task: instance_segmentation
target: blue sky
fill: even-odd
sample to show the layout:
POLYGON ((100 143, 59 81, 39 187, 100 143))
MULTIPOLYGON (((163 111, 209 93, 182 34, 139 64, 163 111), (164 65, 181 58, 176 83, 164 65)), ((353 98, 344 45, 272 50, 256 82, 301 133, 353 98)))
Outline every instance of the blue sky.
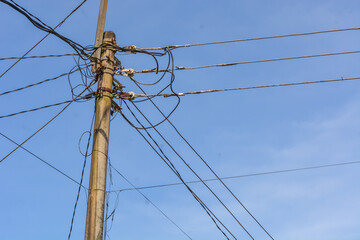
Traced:
MULTIPOLYGON (((360 81, 345 82, 197 95, 182 97, 180 106, 170 119, 221 177, 276 170, 359 160, 360 81)), ((119 46, 156 47, 177 44, 206 42, 353 27, 359 27, 360 5, 358 1, 287 1, 283 0, 265 1, 159 1, 109 1, 106 29, 115 32, 119 46)), ((272 235, 278 240, 298 239, 319 240, 360 240, 360 212, 359 165, 339 167, 227 180, 227 184, 272 235)), ((20 149, 0 164, 0 239, 67 239, 78 186, 20 149)), ((179 92, 341 78, 360 76, 357 64, 360 54, 347 55, 176 72, 175 91, 179 92)), ((179 49, 173 51, 176 66, 195 66, 231 62, 359 50, 360 31, 347 32, 179 49)), ((80 135, 89 129, 95 101, 74 104, 24 146, 74 178, 80 180, 83 158, 77 149, 80 135)), ((109 154, 112 164, 137 186, 141 186, 178 182, 176 178, 138 134, 118 115, 111 123, 109 154)), ((171 239, 188 239, 136 191, 120 192, 113 224, 109 234, 110 239, 171 239)), ((183 186, 144 190, 142 192, 194 239, 224 239, 208 217, 183 186)), ((1 57, 20 56, 45 35, 35 28, 22 16, 5 5, 0 4, 1 57)), ((67 72, 76 64, 70 56, 62 58, 23 60, 1 79, 3 92, 67 72)), ((0 97, 0 115, 71 99, 71 95, 67 80, 63 78, 41 86, 0 97)), ((99 1, 88 0, 57 32, 85 46, 94 43, 99 1)), ((56 107, 0 120, 0 132, 19 142, 23 141, 61 109, 56 107)), ((55 2, 40 0, 18 2, 48 24, 53 27, 81 1, 55 2)), ((211 174, 169 125, 165 123, 158 128, 180 153, 203 178, 213 178, 211 174)), ((217 192, 253 235, 255 239, 269 239, 219 183, 212 182, 210 186, 217 192)), ((249 239, 230 216, 202 185, 194 183, 193 188, 198 194, 239 239, 249 239)), ((72 48, 51 35, 35 49, 31 55, 72 53, 72 48)), ((83 239, 87 197, 81 192, 71 239, 83 239)), ((150 57, 138 55, 118 56, 124 66, 136 69, 146 69, 154 67, 150 57)), ((177 166, 186 180, 195 179, 160 138, 156 136, 163 149, 177 166)), ((139 104, 140 109, 155 123, 162 117, 150 104, 139 104)), ((15 147, 12 143, 0 136, 0 155, 4 156, 15 147)), ((176 102, 171 98, 159 98, 155 101, 167 113, 176 102)), ((129 188, 128 184, 113 172, 113 189, 129 188)), ((128 90, 140 93, 125 77, 116 77, 128 90)), ((157 75, 135 75, 138 80, 152 81, 157 75)), ((11 65, 12 61, 0 61, 1 72, 11 65)), ((110 196, 110 211, 116 202, 116 193, 110 196)), ((84 184, 88 184, 89 163, 85 171, 84 184)), ((147 92, 154 93, 156 89, 148 88, 147 92)))

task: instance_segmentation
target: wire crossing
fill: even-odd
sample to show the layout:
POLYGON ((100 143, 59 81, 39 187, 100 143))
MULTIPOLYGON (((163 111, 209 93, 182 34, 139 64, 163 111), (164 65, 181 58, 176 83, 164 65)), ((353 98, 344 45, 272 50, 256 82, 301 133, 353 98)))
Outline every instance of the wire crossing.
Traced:
POLYGON ((129 180, 118 170, 110 163, 109 166, 113 169, 114 169, 117 174, 119 175, 130 185, 147 201, 152 205, 168 220, 176 227, 185 235, 188 237, 186 238, 193 239, 177 224, 166 214, 156 205, 144 194, 129 180))
MULTIPOLYGON (((56 167, 51 164, 47 161, 42 158, 41 158, 37 155, 26 148, 22 146, 19 147, 36 158, 51 168, 67 178, 81 187, 85 190, 87 190, 88 189, 73 178, 71 177, 67 174, 60 170, 56 167)), ((14 144, 18 146, 19 146, 19 144, 13 140, 11 138, 0 132, 1 137, 2 136, 14 144)))
MULTIPOLYGON (((19 62, 25 57, 35 48, 52 33, 48 33, 41 39, 32 47, 21 57, 7 69, 0 75, 0 79, 1 78, 9 71, 19 62)), ((73 14, 88 0, 83 0, 80 4, 69 13, 60 23, 53 28, 53 30, 57 29, 59 27, 73 14)), ((1 2, 5 3, 8 1, 1 0, 1 2)))
MULTIPOLYGON (((170 118, 166 118, 166 121, 174 128, 177 133, 191 149, 201 160, 206 166, 215 176, 237 201, 242 207, 260 227, 272 240, 274 240, 274 239, 271 235, 254 216, 245 206, 235 195, 229 188, 219 177, 217 174, 209 165, 204 159, 194 148, 184 137, 169 119, 170 118)), ((152 126, 154 129, 159 135, 169 146, 176 154, 186 165, 194 174, 209 190, 218 200, 233 217, 250 237, 253 239, 253 238, 250 234, 231 212, 223 203, 219 198, 211 189, 201 178, 185 161, 164 138, 158 131, 155 127, 152 126)), ((164 117, 166 116, 154 102, 151 98, 148 97, 149 100, 160 113, 164 117)), ((134 103, 133 104, 136 108, 147 121, 151 126, 151 123, 142 112, 138 109, 134 103)), ((145 92, 138 83, 136 83, 137 87, 145 94, 147 94, 145 92)))
MULTIPOLYGON (((67 103, 65 107, 64 107, 55 115, 48 121, 38 129, 31 135, 27 138, 15 148, 11 151, 4 157, 0 160, 0 163, 4 161, 7 158, 13 153, 20 148, 24 144, 28 141, 38 133, 42 130, 53 121, 62 113, 75 101, 76 101, 76 98, 74 98, 74 99, 67 103)), ((95 83, 95 81, 92 81, 77 97, 81 96, 83 93, 95 83)))

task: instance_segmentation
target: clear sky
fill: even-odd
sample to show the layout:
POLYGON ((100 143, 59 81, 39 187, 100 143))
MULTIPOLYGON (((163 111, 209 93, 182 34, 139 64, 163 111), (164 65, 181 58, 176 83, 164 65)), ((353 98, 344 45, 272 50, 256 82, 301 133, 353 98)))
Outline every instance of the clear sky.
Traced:
MULTIPOLYGON (((354 161, 359 161, 360 119, 359 80, 329 83, 184 96, 179 107, 170 119, 185 137, 216 171, 222 177, 354 161)), ((360 2, 355 0, 336 0, 301 1, 277 0, 267 1, 233 0, 219 1, 109 0, 106 29, 115 32, 119 46, 157 47, 178 44, 197 43, 355 27, 360 27, 360 2)), ((360 199, 359 176, 360 164, 233 179, 224 181, 276 240, 360 240, 360 199)), ((67 239, 77 191, 77 185, 20 148, 0 164, 0 239, 9 240, 32 239, 47 240, 67 239)), ((355 77, 360 77, 359 67, 360 53, 338 56, 241 65, 236 66, 176 72, 174 90, 178 92, 355 77)), ((359 50, 360 30, 327 34, 178 49, 173 51, 176 66, 198 66, 212 64, 359 50)), ((94 100, 84 103, 75 103, 42 131, 23 146, 79 181, 84 160, 78 149, 78 142, 82 133, 89 130, 93 112, 94 100)), ((111 122, 109 154, 112 164, 136 186, 143 186, 178 182, 178 180, 140 136, 120 115, 111 122)), ((110 194, 109 213, 117 206, 107 239, 120 240, 180 240, 188 238, 135 190, 110 194)), ((182 185, 141 191, 194 240, 225 239, 199 205, 182 185)), ((0 7, 1 57, 21 56, 46 34, 32 26, 23 16, 1 2, 0 7)), ((71 57, 23 60, 0 79, 2 92, 20 87, 68 72, 76 64, 71 57)), ((11 113, 71 99, 70 88, 65 77, 46 84, 16 93, 0 96, 0 116, 11 113)), ((85 46, 94 44, 99 0, 89 0, 58 29, 59 33, 85 46)), ((59 111, 61 106, 0 119, 0 132, 19 142, 23 141, 59 111)), ((70 12, 80 1, 55 1, 16 1, 49 25, 54 26, 70 12)), ((224 188, 217 182, 208 183, 257 240, 269 239, 224 188)), ((168 124, 164 123, 158 128, 180 153, 203 178, 214 177, 168 124)), ((200 184, 192 184, 193 189, 235 235, 239 239, 250 239, 212 195, 200 184)), ((51 35, 29 55, 74 53, 68 45, 51 35)), ((71 239, 83 239, 86 213, 86 195, 81 191, 71 239)), ((152 68, 154 63, 150 56, 136 55, 118 55, 124 66, 138 70, 152 68)), ((163 150, 176 165, 186 181, 196 179, 183 165, 167 145, 151 131, 163 150)), ((156 109, 148 103, 138 105, 154 123, 162 119, 156 109)), ((113 171, 111 189, 118 190, 131 187, 113 171)), ((175 105, 175 98, 159 98, 155 101, 166 113, 175 105)), ((16 146, 0 135, 0 153, 2 158, 16 146)), ((126 91, 140 92, 127 78, 118 76, 118 80, 126 87, 126 91)), ((150 82, 157 78, 156 74, 138 75, 136 79, 150 82)), ((0 74, 9 67, 13 61, 0 61, 0 74)), ((88 186, 89 158, 83 183, 88 186)), ((157 88, 147 87, 147 93, 155 93, 157 88)), ((86 142, 84 138, 79 147, 84 151, 86 142)), ((81 75, 74 75, 73 82, 79 81, 81 75)), ((160 62, 164 68, 165 62, 163 58, 160 62)), ((131 116, 125 108, 124 114, 131 116)))

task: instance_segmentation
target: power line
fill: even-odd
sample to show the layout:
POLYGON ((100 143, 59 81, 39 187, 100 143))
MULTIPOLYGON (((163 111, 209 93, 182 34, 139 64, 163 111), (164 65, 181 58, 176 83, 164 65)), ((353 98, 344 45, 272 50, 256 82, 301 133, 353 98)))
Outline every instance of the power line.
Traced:
POLYGON ((0 132, 0 135, 7 139, 8 140, 21 148, 25 151, 27 152, 45 164, 56 171, 70 180, 86 190, 87 190, 87 188, 71 177, 67 174, 55 167, 45 160, 41 158, 37 155, 32 152, 26 148, 22 146, 21 146, 16 142, 9 137, 4 134, 0 132))
POLYGON ((357 28, 349 28, 339 29, 327 30, 311 32, 302 33, 288 34, 282 35, 268 36, 252 38, 247 38, 235 40, 221 41, 202 43, 191 44, 177 45, 172 45, 164 47, 143 48, 137 48, 140 50, 162 50, 168 48, 172 49, 188 47, 201 46, 207 45, 222 44, 228 43, 241 42, 259 40, 273 39, 280 38, 292 37, 301 36, 311 35, 329 33, 340 32, 349 31, 360 30, 360 28, 355 27, 357 28))
POLYGON ((299 85, 314 84, 321 83, 338 82, 356 80, 360 80, 360 77, 355 77, 351 78, 347 78, 333 79, 325 80, 311 81, 305 82, 285 83, 281 84, 263 85, 257 86, 243 87, 235 88, 219 89, 203 90, 190 92, 180 93, 159 94, 136 94, 135 97, 152 97, 161 96, 165 97, 178 96, 184 96, 194 94, 212 93, 217 92, 232 91, 247 90, 251 89, 268 88, 275 87, 292 86, 299 85))
MULTIPOLYGON (((24 144, 28 141, 43 129, 59 116, 62 113, 77 99, 75 98, 72 100, 54 116, 37 130, 31 135, 27 138, 20 144, 10 152, 4 157, 0 160, 0 164, 3 161, 18 149, 24 144)), ((78 97, 82 94, 95 83, 94 79, 81 93, 76 96, 78 97)))
POLYGON ((78 43, 77 43, 70 39, 62 35, 57 32, 52 28, 37 17, 35 16, 23 7, 18 4, 12 0, 8 1, 9 0, 0 0, 0 2, 2 2, 12 8, 30 21, 30 23, 40 30, 47 32, 51 34, 52 34, 65 42, 75 50, 80 56, 81 58, 81 55, 87 55, 84 51, 85 48, 83 47, 78 43))
MULTIPOLYGON (((198 156, 202 161, 208 168, 217 178, 222 184, 231 194, 243 208, 272 240, 274 240, 274 239, 270 234, 262 225, 245 206, 236 196, 230 189, 218 176, 215 172, 204 159, 190 144, 179 132, 178 133, 183 139, 198 156)), ((249 236, 253 239, 253 238, 250 234, 234 215, 228 208, 203 180, 200 177, 186 162, 169 143, 158 131, 154 126, 154 129, 167 144, 175 153, 186 165, 194 174, 209 190, 218 200, 233 217, 245 231, 249 236)), ((146 117, 137 107, 134 103, 133 104, 136 108, 141 114, 149 123, 151 125, 150 121, 146 118, 146 117)), ((174 128, 176 127, 172 125, 174 128)), ((169 119, 168 122, 170 122, 169 119)))
MULTIPOLYGON (((32 47, 21 57, 7 69, 0 75, 0 79, 1 78, 9 71, 28 54, 44 40, 51 34, 49 33, 48 33, 41 39, 32 47)), ((83 0, 80 4, 67 15, 60 23, 53 28, 53 30, 57 29, 59 27, 74 13, 88 0, 83 0)))
POLYGON ((11 90, 1 93, 0 92, 0 96, 15 92, 19 91, 32 87, 45 83, 51 81, 55 80, 64 76, 68 76, 78 71, 79 71, 79 68, 68 73, 64 73, 52 78, 46 79, 39 82, 35 83, 19 88, 11 90))
MULTIPOLYGON (((219 222, 234 239, 237 239, 234 235, 218 218, 207 206, 186 183, 183 179, 180 174, 175 167, 162 150, 158 143, 155 141, 148 131, 142 124, 130 109, 129 110, 130 112, 138 123, 142 126, 142 130, 143 129, 158 148, 162 154, 162 156, 155 148, 139 129, 135 127, 134 128, 142 137, 147 143, 161 159, 170 169, 180 180, 194 198, 200 205, 205 211, 214 223, 220 232, 228 239, 229 239, 224 231, 218 226, 217 222, 219 222)), ((128 123, 132 126, 134 125, 125 117, 125 115, 121 112, 120 112, 121 114, 128 123)), ((125 101, 124 100, 124 104, 127 105, 125 101)))
MULTIPOLYGON (((224 67, 237 65, 248 64, 257 63, 270 62, 281 61, 290 60, 301 59, 310 58, 321 57, 332 56, 350 54, 360 53, 360 51, 355 51, 340 52, 332 53, 319 54, 309 55, 291 57, 279 58, 268 59, 249 61, 236 62, 228 63, 215 64, 202 66, 190 67, 182 67, 184 66, 178 67, 178 66, 173 70, 191 70, 207 68, 216 67, 224 67)), ((134 73, 143 73, 162 72, 167 72, 170 70, 164 69, 144 69, 146 70, 142 70, 134 71, 134 73)))
MULTIPOLYGON (((213 173, 222 184, 231 194, 237 201, 242 207, 252 218, 261 228, 272 240, 274 240, 274 239, 269 233, 262 225, 245 206, 235 195, 229 188, 218 176, 215 172, 204 159, 180 133, 177 129, 171 122, 167 117, 167 120, 180 136, 197 155, 211 172, 213 173)), ((252 238, 252 237, 249 233, 232 213, 223 203, 219 198, 211 189, 186 162, 168 142, 158 131, 154 126, 153 128, 167 144, 184 163, 194 174, 209 190, 218 200, 233 217, 245 231, 248 235, 252 238)), ((133 102, 133 104, 135 107, 147 121, 151 126, 151 122, 148 119, 137 107, 133 102)), ((148 97, 148 98, 163 116, 164 116, 163 112, 159 109, 155 103, 148 97)), ((135 84, 140 88, 143 93, 145 93, 143 89, 141 88, 139 84, 135 84)))
POLYGON ((125 181, 129 184, 141 195, 152 205, 166 218, 174 225, 184 234, 190 239, 193 239, 180 227, 166 214, 156 205, 144 194, 132 183, 122 174, 111 164, 110 163, 110 167, 116 171, 125 181))
POLYGON ((40 107, 27 110, 25 110, 18 112, 5 115, 1 116, 0 115, 0 119, 14 116, 30 112, 32 112, 44 109, 61 105, 68 103, 71 103, 76 100, 86 99, 90 99, 92 96, 92 94, 90 94, 83 97, 75 99, 65 101, 48 105, 47 105, 40 107))
MULTIPOLYGON (((80 181, 80 184, 82 184, 87 160, 89 148, 90 146, 91 136, 92 136, 91 132, 93 125, 95 117, 95 109, 94 112, 90 126, 89 133, 90 133, 88 139, 86 147, 86 151, 85 151, 83 164, 80 181)), ((75 217, 78 201, 80 196, 81 189, 79 186, 77 193, 76 200, 74 206, 71 222, 70 228, 68 236, 68 240, 70 240, 73 227, 73 225, 75 217)), ((81 151, 80 152, 81 154, 81 151)))
MULTIPOLYGON (((265 172, 252 173, 248 174, 234 176, 222 177, 220 179, 224 180, 240 178, 251 177, 257 176, 268 175, 293 172, 310 170, 317 169, 333 167, 336 167, 349 165, 360 164, 360 161, 354 161, 352 162, 344 162, 331 164, 323 165, 312 166, 299 168, 287 169, 278 170, 265 172)), ((117 190, 120 191, 127 191, 148 189, 157 188, 168 187, 181 185, 184 184, 179 182, 177 183, 173 183, 156 185, 146 186, 134 188, 128 188, 117 190)), ((207 182, 214 181, 220 181, 216 178, 211 178, 213 179, 206 179, 202 180, 207 182)), ((199 183, 202 181, 195 180, 194 181, 190 181, 186 182, 188 184, 199 183)))
POLYGON ((53 58, 69 56, 75 56, 78 54, 62 54, 56 55, 52 54, 54 55, 45 55, 35 56, 19 57, 12 57, 0 58, 0 61, 7 60, 26 59, 30 59, 45 58, 53 58))
MULTIPOLYGON (((254 239, 253 237, 248 231, 240 222, 236 216, 234 214, 219 197, 202 179, 181 156, 174 148, 164 137, 157 129, 142 112, 134 103, 132 103, 133 105, 137 110, 144 118, 150 125, 158 134, 164 141, 173 151, 182 161, 187 167, 203 184, 212 194, 221 204, 228 212, 241 227, 249 236, 250 238, 254 239)), ((124 104, 126 105, 130 112, 132 112, 131 111, 126 102, 124 100, 124 104)))

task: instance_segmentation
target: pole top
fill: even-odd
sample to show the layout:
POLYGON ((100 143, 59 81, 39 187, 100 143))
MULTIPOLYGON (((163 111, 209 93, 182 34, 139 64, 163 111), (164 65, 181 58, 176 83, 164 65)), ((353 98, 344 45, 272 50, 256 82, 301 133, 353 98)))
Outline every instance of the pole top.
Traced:
POLYGON ((108 38, 116 40, 115 39, 115 33, 111 31, 108 31, 104 32, 104 38, 108 38))

